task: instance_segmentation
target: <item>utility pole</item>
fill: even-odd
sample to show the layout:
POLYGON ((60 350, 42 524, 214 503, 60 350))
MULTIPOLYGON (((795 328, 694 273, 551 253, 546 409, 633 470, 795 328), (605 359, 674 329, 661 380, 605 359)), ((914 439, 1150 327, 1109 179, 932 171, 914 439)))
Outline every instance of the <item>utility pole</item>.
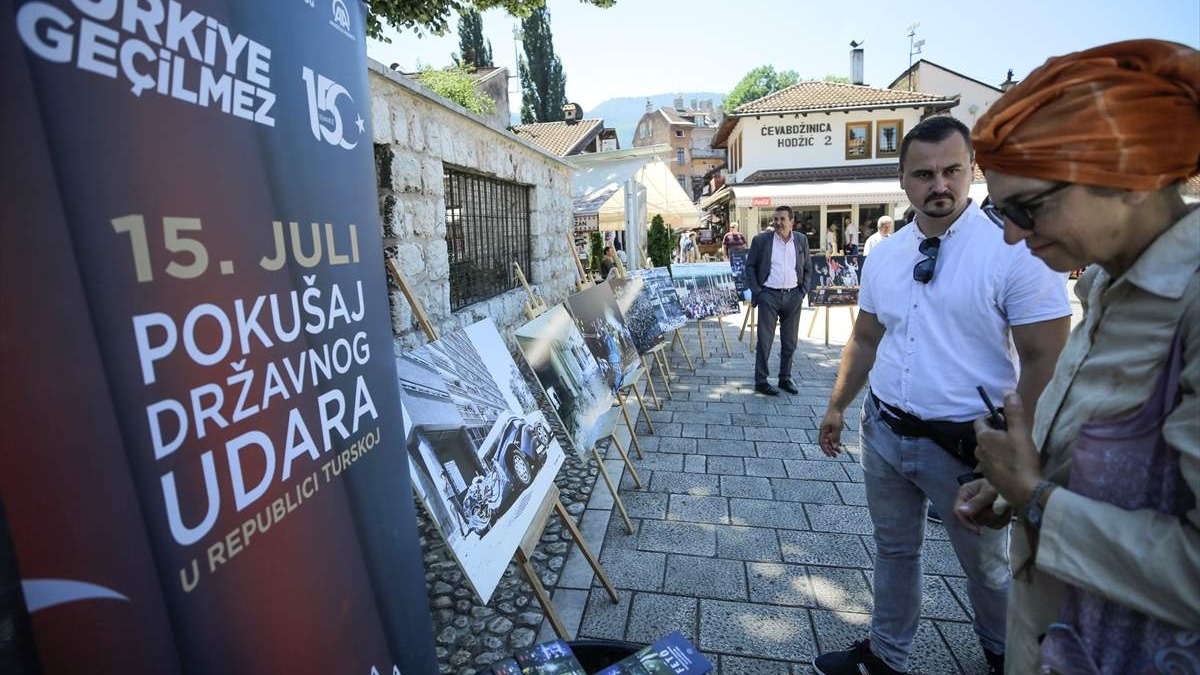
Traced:
POLYGON ((919 22, 911 23, 907 28, 907 34, 910 39, 909 68, 908 71, 908 89, 911 93, 914 89, 914 73, 912 69, 914 55, 921 54, 921 49, 925 42, 924 40, 914 41, 916 30, 919 26, 919 22))

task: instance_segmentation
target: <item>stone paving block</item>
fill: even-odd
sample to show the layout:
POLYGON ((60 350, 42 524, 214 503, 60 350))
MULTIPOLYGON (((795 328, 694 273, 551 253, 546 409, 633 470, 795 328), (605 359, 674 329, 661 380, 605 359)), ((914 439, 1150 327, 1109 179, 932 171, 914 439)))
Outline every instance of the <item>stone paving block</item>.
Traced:
MULTIPOLYGON (((635 491, 622 492, 622 500, 631 519, 665 519, 670 495, 666 493, 659 493, 635 491)), ((615 509, 612 513, 612 520, 624 523, 615 509)))
POLYGON ((705 409, 707 412, 736 414, 745 414, 744 404, 737 402, 710 402, 705 404, 705 409))
POLYGON ((685 494, 697 496, 714 496, 719 494, 719 477, 710 475, 694 473, 680 473, 655 471, 649 483, 649 491, 656 492, 666 492, 674 494, 685 494))
POLYGON ((864 474, 860 463, 846 463, 841 467, 852 482, 860 483, 864 483, 864 474))
POLYGON ((725 655, 721 655, 719 659, 719 663, 715 664, 716 672, 722 675, 790 675, 789 663, 777 661, 770 661, 725 655))
POLYGON ((670 495, 670 501, 667 520, 678 521, 724 524, 729 524, 728 501, 725 497, 680 495, 670 495))
POLYGON ((680 434, 682 437, 695 439, 699 442, 707 438, 707 429, 705 425, 691 424, 684 424, 680 434))
MULTIPOLYGON (((765 427, 748 427, 743 430, 747 440, 764 441, 785 442, 789 440, 787 430, 783 428, 765 427)), ((767 421, 770 422, 770 416, 767 421)))
POLYGON ((817 427, 819 422, 806 414, 808 410, 808 406, 784 406, 779 406, 780 414, 770 417, 766 426, 783 429, 804 429, 817 427))
POLYGON ((749 562, 747 566, 747 575, 750 587, 750 601, 764 604, 815 607, 815 599, 807 572, 803 566, 758 562, 749 562))
POLYGON ((765 426, 767 422, 767 416, 763 414, 757 414, 744 413, 740 414, 731 414, 731 424, 736 427, 765 426))
POLYGON ((826 653, 832 651, 840 651, 850 648, 853 643, 869 637, 871 618, 869 614, 840 611, 829 611, 813 610, 811 614, 819 653, 826 653))
POLYGON ((634 595, 625 639, 632 642, 650 644, 672 631, 678 631, 695 645, 699 602, 696 598, 638 592, 634 595))
POLYGON ((681 555, 668 555, 666 574, 663 588, 664 592, 699 598, 710 598, 743 601, 748 600, 745 566, 743 561, 681 555))
MULTIPOLYGON (((642 520, 631 517, 632 533, 627 530, 623 520, 615 509, 608 523, 602 550, 616 549, 637 550, 637 536, 642 520)), ((599 550, 593 552, 599 554, 599 550)))
POLYGON ((735 498, 731 498, 730 505, 731 523, 737 525, 805 530, 809 529, 800 504, 781 505, 771 500, 762 500, 735 498))
POLYGON ((734 476, 722 475, 720 479, 720 487, 721 495, 727 497, 737 497, 759 499, 771 499, 773 495, 770 483, 770 479, 762 477, 734 476))
MULTIPOLYGON (((586 590, 558 588, 552 593, 552 602, 569 634, 578 634, 590 593, 586 590)), ((557 638, 549 621, 543 620, 538 636, 538 643, 557 638)))
POLYGON ((702 441, 696 452, 709 456, 722 456, 752 458, 756 456, 754 442, 745 440, 723 440, 719 441, 702 441))
POLYGON ((684 472, 693 473, 700 473, 702 474, 707 472, 707 466, 706 457, 702 455, 685 455, 684 466, 684 472))
POLYGON ((577 638, 590 638, 623 640, 631 604, 632 594, 629 590, 618 590, 619 604, 612 603, 611 599, 603 587, 593 587, 590 592, 580 625, 577 638))
POLYGON ((828 460, 817 461, 803 460, 783 460, 789 478, 800 479, 836 481, 846 481, 846 473, 843 469, 844 463, 828 460))
POLYGON ((623 589, 650 591, 661 591, 666 559, 666 554, 639 550, 611 549, 607 544, 600 556, 600 562, 614 586, 623 589))
POLYGON ((683 424, 685 427, 690 426, 698 426, 702 428, 706 425, 714 424, 727 425, 731 425, 730 413, 702 411, 698 412, 678 412, 674 413, 672 421, 683 424))
POLYGON ((673 553, 684 551, 700 556, 714 556, 716 551, 716 543, 715 526, 710 524, 686 523, 650 520, 643 523, 639 536, 638 546, 641 551, 655 551, 673 553))
POLYGON ((665 471, 682 472, 684 460, 688 455, 670 453, 645 451, 643 459, 638 459, 632 448, 627 448, 631 459, 639 474, 643 474, 647 471, 665 471))
POLYGON ((843 502, 847 505, 867 506, 865 485, 861 483, 834 483, 835 486, 843 502))
POLYGON ((726 654, 756 658, 808 662, 816 655, 811 623, 806 609, 712 600, 700 600, 700 649, 726 654))
POLYGON ((805 428, 789 428, 787 431, 789 442, 795 445, 809 443, 809 436, 805 428))
POLYGON ((862 570, 831 567, 820 567, 809 565, 807 569, 817 605, 823 609, 864 613, 870 613, 873 603, 872 594, 862 570))
POLYGON ((909 672, 917 672, 929 675, 958 675, 963 672, 954 658, 948 646, 932 622, 925 620, 920 620, 911 650, 908 665, 909 672))
POLYGON ((801 456, 797 445, 790 442, 762 441, 757 441, 756 446, 757 456, 763 458, 786 459, 799 459, 801 456))
POLYGON ((804 508, 814 531, 837 532, 851 534, 873 534, 873 525, 867 507, 805 504, 804 508))
POLYGON ((745 470, 747 475, 751 476, 774 477, 786 477, 787 473, 783 464, 783 460, 767 458, 745 458, 745 470))
POLYGON ((842 502, 833 484, 825 481, 816 481, 781 478, 772 478, 771 483, 773 490, 774 498, 778 501, 841 505, 842 502))
POLYGON ((967 581, 965 577, 943 577, 943 579, 949 587, 968 619, 973 620, 974 614, 968 591, 967 581))
POLYGON ((863 568, 873 567, 873 561, 865 550, 859 536, 829 533, 794 531, 779 531, 779 537, 783 559, 787 562, 832 566, 863 568))
MULTIPOLYGON (((671 439, 677 439, 681 433, 683 425, 674 422, 666 423, 659 423, 655 423, 656 436, 661 437, 663 441, 671 439)), ((674 451, 680 452, 678 449, 674 451)))
POLYGON ((712 440, 743 440, 743 431, 741 427, 737 426, 731 426, 713 425, 711 424, 706 426, 706 438, 712 440))
POLYGON ((927 539, 924 543, 922 555, 923 568, 925 573, 965 577, 952 546, 949 541, 939 541, 927 539))
POLYGON ((745 475, 744 458, 739 457, 714 456, 709 458, 708 457, 707 468, 708 473, 713 474, 739 476, 745 475))
POLYGON ((746 399, 743 404, 746 413, 755 414, 761 414, 767 416, 768 419, 778 413, 776 405, 769 400, 757 394, 753 394, 746 399))
POLYGON ((722 558, 744 560, 776 562, 781 560, 778 536, 775 529, 735 526, 721 526, 716 529, 717 539, 717 557, 722 558))
POLYGON ((926 526, 925 536, 927 540, 932 540, 949 541, 949 535, 944 525, 927 521, 926 526))
POLYGON ((962 623, 942 621, 933 621, 935 626, 941 634, 951 652, 958 662, 963 672, 973 675, 982 675, 987 672, 987 666, 982 647, 972 625, 968 623, 962 623))
POLYGON ((702 401, 683 401, 675 399, 666 400, 665 406, 666 410, 673 412, 703 412, 706 408, 706 403, 702 401))

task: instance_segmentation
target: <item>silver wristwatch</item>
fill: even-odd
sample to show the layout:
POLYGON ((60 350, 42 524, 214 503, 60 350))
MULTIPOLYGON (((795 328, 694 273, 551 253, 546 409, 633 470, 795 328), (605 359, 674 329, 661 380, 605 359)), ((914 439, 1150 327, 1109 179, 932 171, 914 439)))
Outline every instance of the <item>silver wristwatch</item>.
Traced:
POLYGON ((1036 485, 1026 506, 1023 515, 1025 522, 1036 530, 1040 530, 1042 524, 1043 510, 1041 503, 1042 498, 1050 491, 1058 487, 1057 484, 1047 480, 1042 480, 1036 485))

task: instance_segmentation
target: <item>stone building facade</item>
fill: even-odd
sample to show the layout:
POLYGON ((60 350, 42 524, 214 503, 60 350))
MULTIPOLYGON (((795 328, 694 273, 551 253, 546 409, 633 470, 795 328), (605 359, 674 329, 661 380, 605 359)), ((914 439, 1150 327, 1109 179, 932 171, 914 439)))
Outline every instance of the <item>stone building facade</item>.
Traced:
MULTIPOLYGON (((518 184, 528 189, 528 213, 530 237, 530 267, 523 272, 550 306, 562 301, 572 291, 576 273, 567 238, 572 228, 571 168, 555 156, 514 136, 377 62, 370 61, 368 77, 372 99, 372 122, 386 256, 396 260, 440 334, 491 316, 511 345, 512 330, 526 321, 521 307, 526 296, 520 286, 452 312, 451 307, 451 262, 447 239, 446 171, 450 169, 518 184)), ((426 342, 405 299, 395 286, 391 285, 392 322, 397 351, 407 351, 426 342)))
POLYGON ((684 108, 683 98, 675 98, 674 107, 653 108, 648 105, 634 132, 632 146, 637 147, 666 144, 671 146, 670 164, 673 175, 691 199, 698 199, 704 192, 705 176, 725 163, 726 151, 722 148, 712 148, 712 142, 717 130, 719 111, 715 110, 710 99, 698 103, 693 99, 691 108, 684 108))

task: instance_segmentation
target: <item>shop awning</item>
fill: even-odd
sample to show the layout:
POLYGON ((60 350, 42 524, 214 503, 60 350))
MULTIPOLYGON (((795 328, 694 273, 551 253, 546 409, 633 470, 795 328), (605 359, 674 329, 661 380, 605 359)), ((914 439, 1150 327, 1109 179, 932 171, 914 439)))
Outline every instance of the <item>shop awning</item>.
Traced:
POLYGON ((813 206, 825 204, 863 204, 897 202, 907 201, 907 196, 901 188, 898 179, 877 181, 856 181, 813 183, 791 183, 731 186, 735 205, 740 207, 813 206))

